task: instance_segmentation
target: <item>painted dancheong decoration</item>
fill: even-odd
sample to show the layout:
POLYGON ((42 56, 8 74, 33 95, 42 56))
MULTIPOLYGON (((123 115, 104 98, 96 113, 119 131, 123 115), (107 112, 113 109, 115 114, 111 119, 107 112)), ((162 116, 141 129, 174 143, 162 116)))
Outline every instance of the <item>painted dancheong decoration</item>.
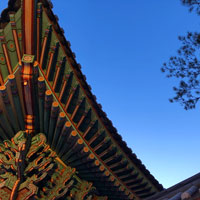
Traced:
POLYGON ((66 199, 70 200, 77 199, 94 200, 115 199, 120 200, 133 199, 138 200, 146 198, 164 189, 127 146, 97 102, 95 96, 91 93, 91 89, 81 71, 81 66, 75 61, 75 55, 70 48, 70 44, 65 38, 63 29, 58 25, 58 17, 52 13, 52 3, 47 0, 9 0, 7 9, 2 12, 0 23, 0 124, 0 199, 66 199))
POLYGON ((19 131, 12 140, 5 140, 4 145, 0 143, 0 162, 1 166, 0 177, 0 195, 4 200, 15 199, 44 199, 42 200, 51 199, 55 200, 67 196, 71 197, 67 199, 99 199, 106 200, 106 197, 97 197, 95 193, 96 192, 94 187, 92 187, 92 183, 89 183, 78 178, 75 168, 68 167, 59 159, 55 152, 51 150, 49 145, 46 144, 46 138, 44 134, 38 134, 32 138, 25 132, 19 131))

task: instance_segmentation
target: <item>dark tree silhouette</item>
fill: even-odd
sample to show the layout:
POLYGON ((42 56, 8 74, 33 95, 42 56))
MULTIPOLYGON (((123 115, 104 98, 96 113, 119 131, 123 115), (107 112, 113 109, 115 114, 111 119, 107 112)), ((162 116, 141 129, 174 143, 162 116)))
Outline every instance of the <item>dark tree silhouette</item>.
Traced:
MULTIPOLYGON (((200 33, 194 32, 188 32, 186 36, 180 36, 177 38, 181 41, 181 46, 177 52, 177 56, 172 56, 167 63, 164 63, 161 69, 162 72, 165 72, 167 77, 177 77, 180 81, 178 87, 172 87, 175 92, 175 97, 171 98, 169 102, 178 102, 182 104, 186 110, 195 108, 197 103, 200 99, 200 33)), ((200 16, 200 0, 181 0, 182 4, 189 7, 189 11, 195 11, 200 16)))
POLYGON ((181 0, 182 4, 189 7, 189 11, 195 11, 199 16, 200 14, 200 0, 181 0))

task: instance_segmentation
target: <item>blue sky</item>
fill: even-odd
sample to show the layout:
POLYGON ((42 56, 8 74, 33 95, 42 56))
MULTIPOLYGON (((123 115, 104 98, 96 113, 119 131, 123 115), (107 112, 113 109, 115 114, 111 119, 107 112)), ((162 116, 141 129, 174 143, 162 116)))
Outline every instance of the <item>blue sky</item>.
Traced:
MULTIPOLYGON (((196 110, 186 111, 178 104, 173 104, 169 103, 168 99, 173 96, 172 87, 177 83, 176 79, 168 79, 160 71, 163 62, 167 61, 171 55, 175 55, 180 44, 177 38, 180 35, 184 35, 188 31, 197 31, 200 27, 200 17, 188 12, 187 8, 181 5, 180 0, 102 0, 75 0, 71 1, 67 0, 52 0, 55 14, 60 18, 59 22, 61 26, 65 31, 66 38, 71 42, 72 49, 76 54, 77 60, 82 66, 82 70, 92 88, 92 92, 96 95, 98 102, 102 104, 103 108, 123 138, 150 171, 165 188, 169 187, 199 172, 200 160, 199 151, 199 143, 200 139, 199 128, 200 111, 198 106, 196 110)), ((0 9, 6 7, 7 1, 1 0, 0 9)))

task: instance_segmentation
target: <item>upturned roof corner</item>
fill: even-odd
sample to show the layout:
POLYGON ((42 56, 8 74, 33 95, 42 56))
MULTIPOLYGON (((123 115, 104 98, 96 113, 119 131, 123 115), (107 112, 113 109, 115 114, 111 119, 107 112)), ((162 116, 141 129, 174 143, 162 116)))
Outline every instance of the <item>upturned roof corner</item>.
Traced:
MULTIPOLYGON (((42 132, 46 138, 47 143, 61 161, 67 166, 75 168, 78 172, 79 178, 92 183, 96 189, 94 194, 89 195, 104 196, 95 198, 104 200, 106 195, 109 199, 143 199, 163 190, 163 188, 126 144, 101 108, 91 91, 91 87, 87 84, 85 76, 81 73, 81 66, 76 61, 75 56, 70 47, 70 42, 66 40, 63 29, 59 26, 58 17, 54 15, 51 2, 46 0, 10 0, 8 3, 8 8, 2 12, 0 20, 0 100, 2 103, 0 109, 0 141, 6 145, 5 140, 13 141, 17 132, 22 131, 27 137, 33 138, 42 132)), ((40 159, 45 156, 43 152, 36 155, 40 154, 40 159)), ((19 186, 23 184, 23 179, 20 179, 19 186)), ((46 196, 45 190, 39 194, 46 196)), ((62 193, 65 198, 69 193, 62 193)), ((15 191, 13 193, 14 198, 17 198, 15 191)), ((29 144, 27 151, 31 148, 29 144)), ((25 153, 23 159, 25 159, 25 153)))

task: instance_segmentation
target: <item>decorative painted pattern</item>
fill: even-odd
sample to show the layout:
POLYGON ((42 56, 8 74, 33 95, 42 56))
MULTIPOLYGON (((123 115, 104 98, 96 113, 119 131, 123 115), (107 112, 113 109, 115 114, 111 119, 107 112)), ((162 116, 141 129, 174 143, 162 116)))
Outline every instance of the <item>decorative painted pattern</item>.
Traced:
MULTIPOLYGON (((0 30, 0 82, 1 86, 0 91, 3 104, 0 108, 0 140, 11 139, 17 131, 23 130, 31 136, 43 132, 51 149, 56 152, 64 163, 69 166, 76 168, 81 178, 87 181, 91 181, 101 194, 106 196, 110 199, 133 199, 137 200, 145 198, 160 190, 160 186, 137 158, 127 147, 124 150, 124 144, 121 138, 117 133, 110 120, 108 120, 100 105, 96 103, 96 97, 92 95, 90 86, 87 85, 85 76, 80 71, 80 65, 75 62, 75 54, 71 51, 69 42, 67 42, 63 34, 63 30, 59 26, 58 19, 53 13, 49 1, 39 0, 37 5, 34 0, 23 1, 21 7, 16 14, 10 14, 10 22, 4 29, 0 30), (12 116, 11 120, 8 116, 12 116)), ((13 199, 15 197, 19 181, 13 187, 15 188, 12 193, 13 199)))
POLYGON ((46 144, 46 138, 44 134, 38 134, 32 138, 24 132, 20 131, 11 140, 5 140, 4 144, 0 144, 0 198, 4 200, 16 199, 19 200, 36 199, 47 200, 58 200, 64 198, 78 200, 82 199, 89 200, 106 200, 106 197, 98 197, 96 189, 91 185, 93 184, 82 180, 78 177, 75 169, 65 165, 58 157, 55 152, 51 150, 49 145, 46 144))

